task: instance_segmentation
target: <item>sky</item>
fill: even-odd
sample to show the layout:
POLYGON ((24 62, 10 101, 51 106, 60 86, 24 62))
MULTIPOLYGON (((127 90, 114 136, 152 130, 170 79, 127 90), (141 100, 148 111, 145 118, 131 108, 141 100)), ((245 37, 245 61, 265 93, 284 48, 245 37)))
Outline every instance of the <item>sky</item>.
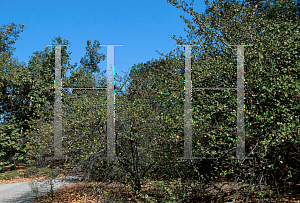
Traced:
MULTIPOLYGON (((52 44, 52 39, 59 36, 63 39, 69 40, 71 45, 66 51, 72 52, 70 63, 72 66, 76 61, 80 66, 80 59, 86 54, 86 43, 88 39, 93 43, 96 39, 102 44, 120 44, 124 46, 115 47, 115 73, 123 77, 125 72, 128 72, 134 64, 145 63, 153 59, 158 59, 161 57, 155 50, 167 54, 172 50, 176 49, 176 41, 170 37, 174 36, 186 38, 188 33, 183 30, 188 27, 180 17, 182 15, 189 19, 193 19, 190 15, 167 2, 167 0, 125 0, 111 0, 107 1, 101 0, 36 0, 1 0, 0 17, 0 26, 7 25, 13 22, 18 25, 22 24, 25 26, 19 37, 13 47, 17 48, 15 49, 13 57, 28 65, 28 61, 35 51, 43 51, 47 45, 52 44)), ((201 13, 205 11, 206 7, 204 0, 194 2, 193 7, 196 12, 201 13)), ((107 63, 105 59, 99 65, 101 71, 106 70, 107 63)), ((106 55, 106 48, 104 45, 99 52, 106 55)), ((190 4, 191 0, 185 1, 190 4)), ((70 76, 69 70, 66 75, 70 76)))
MULTIPOLYGON (((59 1, 49 0, 45 1, 1 0, 1 8, 0 21, 1 25, 13 22, 17 24, 24 24, 24 28, 15 44, 15 48, 14 57, 18 57, 19 62, 23 61, 28 65, 29 58, 36 51, 43 51, 46 45, 52 44, 52 39, 59 36, 70 41, 71 45, 67 50, 72 52, 71 57, 71 63, 80 62, 81 57, 84 57, 86 50, 86 44, 87 40, 97 40, 102 44, 122 44, 123 46, 115 48, 115 72, 122 76, 121 71, 127 71, 135 64, 142 62, 147 62, 153 58, 157 59, 161 56, 154 51, 157 50, 165 54, 176 48, 176 41, 172 39, 169 35, 173 35, 186 37, 187 33, 182 29, 187 27, 179 15, 190 16, 164 0, 139 1, 133 0, 126 1, 120 0, 105 1, 93 0, 80 1, 63 0, 59 1)), ((206 5, 202 2, 194 3, 194 9, 198 12, 204 12, 206 5)), ((106 70, 106 60, 100 63, 101 70, 106 70)), ((99 52, 106 54, 106 48, 105 46, 99 52)))

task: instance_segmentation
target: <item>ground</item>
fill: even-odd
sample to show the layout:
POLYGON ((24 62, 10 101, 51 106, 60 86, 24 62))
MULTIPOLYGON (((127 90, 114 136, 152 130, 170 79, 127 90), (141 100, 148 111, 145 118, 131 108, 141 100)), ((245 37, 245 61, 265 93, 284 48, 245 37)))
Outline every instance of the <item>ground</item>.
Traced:
MULTIPOLYGON (((103 182, 77 182, 66 185, 59 190, 54 192, 52 197, 50 194, 44 194, 36 196, 33 203, 42 202, 65 202, 76 203, 81 202, 81 203, 104 202, 154 202, 148 199, 156 197, 158 200, 164 198, 166 193, 162 193, 158 186, 154 186, 147 182, 143 182, 141 194, 136 194, 127 187, 121 184, 112 183, 107 185, 103 182), (140 197, 144 195, 144 198, 140 197)), ((7 167, 4 169, 4 173, 0 173, 0 184, 4 184, 22 182, 26 181, 48 179, 51 169, 47 168, 39 169, 39 172, 35 171, 36 175, 29 175, 37 168, 32 168, 28 166, 24 165, 22 166, 18 166, 15 171, 9 171, 7 167)), ((300 202, 300 184, 293 189, 287 192, 281 202, 300 202)), ((225 200, 229 200, 234 202, 234 192, 230 192, 233 183, 229 183, 222 187, 221 184, 215 184, 219 189, 221 186, 224 191, 228 191, 228 195, 225 200)), ((215 194, 216 190, 211 188, 207 190, 207 197, 215 194)), ((206 200, 200 200, 194 199, 190 202, 203 202, 206 200)), ((154 182, 159 183, 165 184, 162 180, 157 180, 154 182)), ((255 199, 248 202, 258 202, 255 199)), ((176 202, 176 197, 174 200, 169 202, 176 202)), ((59 177, 66 175, 64 174, 60 174, 59 177)), ((263 202, 276 202, 274 201, 265 201, 263 202)), ((244 186, 240 185, 239 188, 244 186)))

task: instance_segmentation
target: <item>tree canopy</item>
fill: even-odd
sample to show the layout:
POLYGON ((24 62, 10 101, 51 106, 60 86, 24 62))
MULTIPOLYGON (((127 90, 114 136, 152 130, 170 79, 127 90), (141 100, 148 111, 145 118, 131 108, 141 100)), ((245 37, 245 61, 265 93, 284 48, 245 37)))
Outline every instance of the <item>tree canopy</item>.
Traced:
MULTIPOLYGON (((142 178, 154 176, 168 180, 179 178, 190 186, 195 182, 194 193, 204 190, 208 183, 218 180, 222 176, 228 180, 254 182, 264 182, 270 184, 278 196, 283 195, 286 182, 299 180, 298 170, 299 142, 299 82, 299 19, 298 11, 291 1, 277 1, 274 6, 259 0, 242 2, 223 0, 214 1, 210 4, 206 1, 207 8, 204 14, 197 13, 183 1, 170 0, 169 3, 191 15, 192 21, 180 16, 187 25, 187 39, 173 37, 178 45, 201 45, 192 47, 192 87, 236 87, 237 45, 253 45, 245 46, 244 57, 245 97, 245 144, 247 157, 255 157, 255 160, 229 161, 227 157, 235 155, 236 143, 236 95, 232 90, 214 91, 192 91, 193 133, 193 156, 213 159, 185 160, 180 161, 175 157, 182 157, 184 145, 184 92, 185 56, 179 47, 159 59, 133 65, 128 77, 123 78, 123 85, 129 81, 126 91, 118 90, 116 96, 116 142, 117 154, 124 159, 112 162, 101 159, 107 150, 105 146, 106 133, 105 114, 105 94, 99 94, 99 100, 94 103, 85 93, 80 93, 84 100, 74 104, 74 108, 83 110, 85 114, 73 110, 65 119, 69 126, 69 131, 64 138, 66 153, 89 177, 113 180, 132 185, 135 190, 140 191, 142 178), (83 127, 76 134, 75 126, 81 123, 83 127), (96 105, 101 107, 96 111, 91 108, 96 105)), ((6 163, 17 158, 7 159, 18 153, 28 138, 32 144, 39 134, 32 129, 28 137, 22 137, 21 127, 25 128, 25 120, 42 123, 43 119, 47 117, 45 125, 35 127, 45 129, 51 125, 54 100, 51 85, 54 78, 54 50, 50 51, 45 48, 45 52, 36 52, 32 57, 28 66, 19 64, 10 58, 9 54, 1 55, 3 61, 0 66, 7 76, 1 78, 1 108, 10 113, 12 119, 0 127, 7 136, 2 136, 1 155, 8 155, 5 159, 6 163), (12 88, 11 93, 7 92, 7 88, 12 88)), ((63 77, 64 84, 71 85, 95 84, 96 80, 92 78, 92 73, 100 71, 96 65, 106 57, 96 52, 100 43, 95 41, 93 47, 88 40, 86 56, 81 60, 81 67, 72 73, 70 78, 63 77)), ((67 48, 62 48, 63 63, 62 74, 76 66, 69 65, 67 48)), ((40 139, 34 149, 27 146, 26 150, 37 151, 39 145, 47 144, 52 138, 46 136, 45 140, 40 139)), ((54 42, 60 44, 69 44, 56 37, 54 42)), ((72 103, 70 98, 66 97, 65 102, 72 103)), ((180 198, 192 198, 192 194, 180 198)), ((101 85, 105 85, 105 81, 100 79, 101 85)), ((10 48, 3 45, 3 51, 10 48)), ((41 150, 37 153, 46 153, 41 150)))

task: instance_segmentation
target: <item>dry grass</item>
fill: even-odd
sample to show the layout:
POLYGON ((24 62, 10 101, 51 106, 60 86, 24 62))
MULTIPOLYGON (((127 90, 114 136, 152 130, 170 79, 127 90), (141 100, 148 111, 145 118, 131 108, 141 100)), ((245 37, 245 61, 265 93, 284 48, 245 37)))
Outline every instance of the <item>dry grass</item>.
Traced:
MULTIPOLYGON (((112 202, 153 202, 147 198, 143 198, 140 196, 147 195, 152 198, 156 197, 157 202, 162 202, 163 198, 166 197, 166 193, 161 186, 153 185, 148 182, 143 182, 141 193, 136 194, 125 185, 115 183, 99 182, 90 182, 84 181, 82 182, 75 182, 65 185, 58 190, 54 192, 54 201, 52 201, 52 197, 48 194, 37 195, 32 201, 33 203, 42 202, 48 203, 53 202, 57 202, 62 203, 67 202, 73 203, 112 202), (96 186, 92 188, 91 184, 96 186)), ((49 178, 48 176, 33 177, 23 177, 27 168, 18 166, 16 172, 7 171, 1 175, 8 173, 13 174, 10 179, 0 180, 0 184, 4 184, 36 180, 41 180, 49 178)), ((216 188, 219 188, 227 194, 223 202, 231 201, 234 202, 236 196, 235 191, 235 187, 241 188, 249 186, 246 184, 242 184, 236 185, 235 183, 223 182, 214 184, 216 188)), ((292 188, 289 189, 281 200, 281 202, 296 202, 300 203, 300 183, 292 188)), ((205 189, 205 195, 203 199, 197 198, 192 199, 188 202, 211 202, 207 201, 212 197, 219 196, 216 189, 212 188, 205 189)), ((248 202, 259 202, 258 194, 257 196, 254 191, 249 196, 253 198, 248 202)), ((242 196, 244 198, 243 202, 246 202, 247 194, 240 192, 239 195, 239 200, 242 196)), ((161 180, 156 180, 155 182, 167 186, 167 184, 161 180)), ((264 202, 275 202, 275 200, 268 201, 264 199, 264 202)), ((58 177, 63 176, 67 174, 59 174, 58 177)), ((169 201, 173 203, 177 201, 169 201)), ((172 183, 176 186, 175 182, 172 183)))
MULTIPOLYGON (((53 202, 87 203, 98 202, 152 202, 141 198, 132 191, 126 187, 119 184, 113 183, 105 187, 103 182, 90 182, 101 189, 97 192, 93 190, 89 183, 83 183, 79 182, 77 183, 72 183, 63 187, 55 193, 53 202), (115 195, 115 198, 110 196, 115 195)), ((139 193, 143 195, 146 194, 155 194, 163 199, 164 195, 159 188, 148 183, 142 186, 142 191, 139 193)), ((224 192, 231 193, 223 200, 235 202, 235 189, 234 191, 235 183, 227 183, 229 184, 224 184, 222 188, 224 192)), ((293 192, 289 191, 281 201, 282 202, 300 202, 299 194, 300 188, 298 186, 298 190, 293 192)), ((205 198, 201 200, 194 199, 189 202, 211 202, 207 200, 216 195, 217 190, 209 188, 206 192, 205 198)), ((51 198, 45 194, 41 195, 37 195, 33 203, 42 202, 51 203, 51 198)), ((249 202, 259 202, 258 196, 253 193, 252 198, 249 202)), ((241 194, 240 192, 239 196, 244 198, 243 202, 246 202, 247 194, 241 194)), ((275 202, 275 199, 270 201, 264 200, 264 202, 275 202)), ((219 189, 221 186, 221 184, 215 184, 219 189)), ((238 186, 240 188, 247 185, 246 184, 238 186)), ((163 181, 155 181, 159 182, 163 183, 163 181)), ((162 202, 161 200, 156 202, 162 202)), ((170 202, 176 202, 175 200, 170 202)))

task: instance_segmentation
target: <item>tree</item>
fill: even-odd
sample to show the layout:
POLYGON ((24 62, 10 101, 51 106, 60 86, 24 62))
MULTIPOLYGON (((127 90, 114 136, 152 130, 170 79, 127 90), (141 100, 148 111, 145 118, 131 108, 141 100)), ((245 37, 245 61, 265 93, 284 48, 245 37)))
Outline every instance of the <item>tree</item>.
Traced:
POLYGON ((297 4, 295 1, 287 0, 283 0, 277 1, 272 0, 268 1, 263 5, 261 9, 265 12, 268 19, 273 20, 280 20, 280 16, 286 16, 290 20, 297 22, 296 19, 298 15, 299 18, 299 3, 297 0, 297 4))
MULTIPOLYGON (((244 8, 246 1, 241 5, 235 2, 222 1, 212 2, 214 6, 210 7, 206 10, 206 16, 200 15, 195 12, 190 8, 186 8, 183 1, 170 1, 173 5, 181 8, 185 11, 193 16, 194 26, 187 20, 182 17, 188 25, 190 29, 188 40, 177 39, 177 44, 203 44, 204 48, 195 48, 203 56, 196 55, 200 60, 207 56, 209 66, 205 65, 205 62, 199 61, 199 65, 195 69, 207 74, 208 72, 219 66, 224 67, 226 71, 233 70, 228 64, 236 64, 235 58, 230 53, 236 49, 227 45, 251 44, 254 46, 245 48, 246 82, 246 96, 245 107, 250 106, 246 111, 246 147, 256 144, 260 144, 261 148, 256 148, 255 156, 264 160, 264 156, 259 153, 272 154, 275 150, 265 150, 269 147, 274 146, 280 146, 285 142, 296 144, 298 139, 296 135, 297 131, 296 125, 300 122, 296 112, 299 112, 299 106, 295 103, 298 97, 299 86, 296 84, 299 51, 298 43, 294 43, 299 41, 299 33, 297 28, 299 24, 299 17, 295 17, 295 21, 287 20, 289 16, 286 16, 279 13, 276 21, 269 19, 266 13, 258 9, 257 14, 253 16, 254 9, 257 8, 256 3, 249 4, 244 8), (213 46, 214 39, 225 44, 222 48, 223 52, 223 56, 218 54, 213 46), (280 87, 283 89, 289 89, 288 93, 284 91, 274 91, 280 87), (283 133, 278 131, 278 128, 287 130, 283 133), (223 38, 216 34, 219 30, 222 34, 223 38), (267 58, 270 62, 267 64, 262 60, 267 58), (279 38, 286 39, 285 41, 278 41, 279 38), (200 36, 205 39, 201 42, 200 36)), ((282 185, 282 179, 286 174, 273 179, 276 183, 280 182, 280 193, 283 194, 282 185)), ((275 163, 285 162, 278 156, 272 160, 282 160, 275 163)), ((260 168, 267 168, 264 161, 260 168)), ((251 149, 245 149, 249 153, 251 149)), ((278 152, 282 151, 276 147, 278 152)), ((284 161, 289 158, 285 156, 284 161)), ((267 182, 272 180, 267 178, 267 182)), ((194 81, 197 85, 198 80, 194 81)), ((201 100, 201 94, 198 100, 201 100)), ((286 161, 286 165, 290 164, 286 161)))
MULTIPOLYGON (((0 72, 1 70, 0 79, 0 114, 5 115, 9 114, 9 112, 16 109, 12 106, 6 104, 14 104, 16 107, 19 103, 9 92, 13 92, 12 82, 14 82, 10 79, 13 75, 15 77, 18 75, 10 74, 9 71, 12 70, 20 68, 18 67, 24 68, 24 64, 19 64, 17 60, 12 58, 13 51, 16 49, 11 46, 15 43, 16 39, 23 28, 23 24, 17 27, 15 23, 11 23, 9 26, 5 25, 1 28, 0 37, 0 72)), ((3 165, 9 165, 13 168, 15 161, 23 158, 22 149, 20 143, 21 138, 19 133, 20 129, 13 124, 7 122, 7 118, 4 117, 4 122, 0 124, 0 136, 1 141, 0 150, 0 171, 3 165)))
MULTIPOLYGON (((76 138, 73 133, 80 129, 79 140, 80 141, 84 140, 81 134, 87 132, 86 126, 80 126, 78 130, 78 125, 75 119, 76 115, 80 115, 82 122, 88 125, 85 121, 90 120, 82 116, 82 113, 87 114, 91 111, 98 113, 93 110, 94 106, 90 104, 92 103, 95 105, 95 99, 98 105, 95 107, 99 107, 99 103, 104 106, 103 100, 106 95, 98 91, 92 92, 95 90, 73 90, 71 94, 68 92, 64 92, 62 98, 64 127, 66 131, 63 138, 65 140, 63 148, 70 149, 72 144, 75 149, 71 152, 65 152, 67 156, 72 156, 80 149, 76 149, 78 143, 75 142, 76 138), (97 101, 96 97, 99 93, 101 99, 97 101), (86 109, 86 111, 80 111, 80 109, 86 109), (92 93, 89 96, 86 92, 92 93)), ((80 66, 76 71, 71 71, 71 76, 68 78, 63 76, 62 81, 64 87, 80 87, 105 86, 103 78, 97 81, 95 75, 92 75, 92 72, 101 72, 97 66, 101 60, 104 60, 104 56, 96 52, 100 45, 96 40, 92 49, 90 46, 90 41, 87 41, 87 54, 81 61, 82 66, 80 66)), ((40 120, 37 120, 33 123, 40 122, 41 125, 35 126, 35 131, 30 133, 36 140, 40 140, 39 143, 32 151, 40 158, 49 156, 53 153, 52 147, 50 147, 53 142, 53 136, 52 119, 47 122, 42 124, 40 120), (51 134, 46 137, 41 136, 41 132, 51 134)), ((102 116, 98 119, 95 115, 93 122, 95 122, 92 129, 95 131, 99 122, 103 122, 102 116)), ((43 109, 43 112, 53 112, 53 106, 48 106, 48 108, 43 109)), ((53 116, 48 114, 47 118, 53 118, 53 116)), ((62 52, 62 57, 67 53, 62 52)), ((97 136, 92 133, 93 137, 97 136)), ((62 68, 63 74, 65 72, 62 68)), ((52 83, 54 80, 52 77, 52 83)), ((39 159, 39 160, 43 162, 43 160, 39 159)))
MULTIPOLYGON (((92 178, 97 177, 97 181, 101 177, 105 179, 117 178, 117 180, 123 183, 132 185, 135 190, 141 190, 141 180, 148 171, 153 165, 153 161, 146 156, 143 150, 149 151, 153 145, 150 146, 149 142, 150 138, 149 130, 155 131, 146 124, 151 121, 153 122, 155 118, 153 115, 152 108, 149 108, 150 103, 145 102, 145 97, 138 95, 140 100, 136 100, 137 95, 131 94, 124 94, 120 88, 118 88, 118 93, 116 96, 116 116, 117 144, 118 156, 124 157, 125 159, 119 161, 116 168, 116 163, 108 163, 107 161, 99 159, 99 156, 106 156, 105 151, 105 145, 94 145, 91 150, 92 151, 80 165, 84 165, 85 173, 92 178), (99 169, 99 165, 103 165, 106 166, 99 169), (138 126, 144 126, 141 128, 138 126), (114 176, 110 175, 114 173, 114 176), (138 109, 138 111, 134 110, 138 109)), ((87 148, 87 142, 80 146, 80 149, 87 148)), ((131 88, 136 84, 130 84, 131 88)), ((135 88, 139 88, 137 84, 135 88)), ((154 139, 151 143, 156 141, 154 139)), ((105 131, 101 132, 105 134, 105 131)))
MULTIPOLYGON (((17 35, 22 31, 23 25, 19 25, 18 29, 14 22, 12 24, 7 26, 5 25, 1 28, 0 43, 1 68, 1 88, 1 104, 4 103, 4 95, 6 92, 8 87, 7 86, 6 81, 4 75, 4 71, 8 69, 8 65, 13 63, 16 64, 16 61, 11 58, 12 53, 16 49, 12 47, 12 43, 14 45, 16 38, 20 37, 17 35), (10 37, 14 37, 15 39, 10 40, 10 37)), ((0 113, 3 114, 6 112, 2 106, 1 109, 0 113)))
MULTIPOLYGON (((163 146, 168 145, 167 139, 168 137, 171 143, 172 137, 168 132, 164 125, 162 125, 163 121, 159 117, 166 113, 171 102, 165 98, 170 98, 168 94, 180 84, 169 84, 173 81, 165 81, 166 78, 178 77, 175 72, 164 59, 161 59, 156 61, 150 61, 145 64, 139 64, 133 67, 130 73, 131 82, 128 88, 128 93, 125 100, 136 107, 142 105, 146 107, 142 108, 137 108, 139 113, 134 112, 134 115, 140 114, 140 116, 134 116, 135 123, 134 123, 128 115, 123 118, 130 118, 123 121, 120 123, 128 123, 131 128, 127 133, 132 133, 135 137, 134 142, 146 152, 146 157, 151 161, 148 163, 142 163, 140 167, 145 169, 147 165, 152 167, 147 169, 146 173, 141 173, 140 179, 144 174, 148 177, 159 175, 157 169, 157 165, 169 164, 165 162, 166 151, 163 146), (137 139, 141 137, 146 140, 137 139), (169 92, 165 92, 168 88, 169 92)), ((122 152, 127 151, 123 149, 122 152)))
MULTIPOLYGON (((20 64, 14 59, 10 58, 13 49, 6 45, 5 40, 8 41, 8 44, 12 44, 15 40, 9 40, 9 36, 16 24, 12 23, 12 25, 6 27, 6 32, 1 34, 1 50, 3 51, 1 54, 1 105, 1 114, 5 114, 4 122, 2 125, 1 134, 3 139, 12 139, 9 141, 3 141, 4 145, 8 142, 9 143, 10 152, 3 148, 1 151, 1 155, 5 155, 4 165, 12 163, 13 168, 15 161, 24 159, 24 154, 26 154, 25 145, 30 139, 24 135, 31 130, 30 123, 45 116, 39 114, 44 109, 54 104, 53 83, 55 62, 54 57, 54 47, 50 53, 47 47, 44 52, 35 52, 31 58, 28 67, 24 64, 20 64)), ((73 68, 65 65, 68 60, 68 55, 63 47, 62 51, 64 56, 62 63, 63 67, 62 74, 65 75, 66 70, 73 68)), ((61 37, 55 39, 57 43, 62 43, 61 37)), ((17 35, 19 31, 14 31, 14 35, 17 35)), ((49 112, 45 113, 49 115, 49 112)))
POLYGON ((100 44, 97 40, 94 41, 94 45, 91 46, 91 42, 89 39, 87 42, 86 51, 87 51, 85 56, 80 60, 81 65, 77 71, 79 72, 71 72, 71 75, 68 81, 65 81, 66 84, 70 83, 71 84, 75 82, 76 86, 87 85, 93 87, 96 81, 95 80, 91 80, 92 74, 96 72, 99 73, 100 71, 98 65, 101 61, 105 60, 105 55, 97 52, 98 49, 101 49, 100 44), (81 80, 77 81, 78 77, 81 80))
MULTIPOLYGON (((240 163, 230 162, 224 157, 233 154, 235 139, 229 139, 227 135, 234 132, 235 125, 226 127, 223 123, 235 121, 235 97, 230 91, 193 94, 193 114, 195 130, 193 137, 193 156, 202 158, 208 148, 210 152, 218 150, 216 154, 211 153, 205 157, 217 157, 217 160, 205 160, 176 162, 175 157, 181 157, 183 153, 183 101, 184 69, 184 54, 177 48, 177 55, 170 52, 166 58, 134 66, 130 74, 130 83, 125 95, 121 93, 116 97, 116 122, 120 126, 116 128, 117 140, 117 155, 126 158, 114 163, 103 162, 98 158, 105 156, 105 144, 87 131, 82 133, 81 137, 69 138, 68 142, 75 146, 69 154, 79 160, 79 164, 88 174, 93 173, 94 178, 104 176, 107 181, 115 179, 126 184, 131 183, 134 189, 140 192, 143 176, 157 175, 166 179, 181 178, 182 183, 194 184, 192 193, 186 196, 182 195, 177 197, 194 202, 198 192, 203 193, 209 182, 216 181, 225 174, 234 175, 236 181, 242 179, 248 182, 267 182, 282 195, 282 183, 291 177, 296 177, 298 167, 296 159, 299 154, 289 154, 284 152, 287 147, 297 152, 299 148, 297 133, 297 127, 299 123, 299 106, 296 102, 299 98, 299 86, 296 82, 299 65, 299 36, 298 27, 299 17, 294 21, 275 20, 268 19, 264 10, 260 10, 257 2, 244 1, 242 5, 234 1, 216 1, 206 11, 205 15, 196 13, 192 8, 188 8, 184 1, 168 1, 193 16, 194 25, 182 16, 189 29, 187 39, 176 39, 177 44, 199 44, 204 46, 193 48, 192 57, 193 67, 193 86, 210 87, 235 87, 236 57, 236 48, 227 45, 251 44, 254 46, 245 48, 245 66, 246 146, 246 156, 253 154, 257 158, 254 164, 258 165, 258 169, 253 168, 253 163, 245 161, 242 167, 240 163), (216 136, 221 136, 223 143, 228 144, 227 148, 217 146, 216 136), (238 171, 243 172, 233 174, 233 170, 238 171)), ((100 119, 105 120, 105 112, 102 108, 100 119)), ((84 121, 89 119, 90 112, 79 121, 84 121)), ((104 135, 106 130, 101 129, 97 135, 104 135)), ((284 15, 279 15, 277 19, 285 19, 284 15)), ((83 115, 72 113, 77 118, 83 115)), ((88 103, 84 102, 78 105, 84 106, 88 103)), ((103 102, 106 95, 98 101, 103 102)))
MULTIPOLYGON (((297 24, 288 24, 288 28, 275 22, 271 25, 264 13, 257 12, 257 15, 253 16, 253 12, 256 8, 252 3, 246 6, 233 2, 212 2, 217 5, 207 10, 206 16, 198 14, 190 9, 180 6, 178 2, 172 0, 172 3, 192 15, 197 26, 192 26, 190 22, 184 19, 190 29, 188 40, 177 40, 177 44, 196 44, 200 41, 199 36, 203 36, 205 47, 195 48, 192 55, 194 63, 193 68, 195 70, 193 84, 199 84, 203 87, 216 86, 225 86, 232 87, 236 79, 232 73, 236 72, 236 67, 231 65, 236 63, 235 48, 226 45, 245 44, 254 44, 245 51, 246 73, 246 106, 254 107, 246 110, 246 152, 248 157, 250 152, 254 153, 258 160, 264 160, 259 169, 266 177, 266 171, 262 168, 267 168, 269 163, 265 160, 269 149, 274 152, 271 147, 282 145, 280 139, 297 141, 296 130, 298 118, 294 110, 299 108, 295 103, 299 87, 283 82, 286 77, 291 84, 295 79, 295 67, 299 66, 296 54, 292 56, 289 52, 297 53, 298 49, 297 45, 293 44, 291 40, 299 40, 299 35, 294 28, 297 24), (287 36, 296 36, 289 40, 288 46, 283 45, 280 50, 274 50, 271 44, 264 45, 262 41, 275 43, 277 38, 287 31, 294 32, 287 36), (276 131, 277 123, 282 123, 282 118, 289 119, 295 119, 295 123, 288 124, 287 119, 283 125, 286 130, 285 134, 276 131), (292 91, 287 96, 283 93, 274 91, 276 85, 287 87, 292 91), (214 46, 214 42, 227 44, 221 47, 222 53, 214 46), (280 61, 273 57, 280 55, 291 57, 291 61, 285 58, 280 61), (215 70, 220 71, 220 66, 224 72, 216 72, 214 81, 211 73, 215 70), (263 58, 269 58, 271 62, 268 67, 263 58), (261 34, 262 28, 268 28, 268 32, 261 34), (216 36, 217 30, 221 32, 223 37, 216 36), (286 107, 278 107, 278 100, 286 107), (280 33, 271 27, 280 27, 280 33), (276 84, 270 77, 278 78, 276 84), (293 74, 289 75, 285 69, 289 70, 293 74), (280 63, 286 64, 283 68, 280 63), (261 114, 266 111, 266 115, 261 114)), ((149 120, 148 110, 143 110, 143 115, 130 116, 133 108, 127 107, 128 111, 123 113, 122 123, 128 123, 128 127, 123 127, 122 130, 127 129, 127 133, 119 133, 120 144, 125 149, 130 152, 131 161, 125 162, 120 161, 118 166, 112 170, 116 172, 121 168, 119 176, 127 177, 122 173, 125 169, 133 178, 136 191, 140 189, 141 168, 146 166, 139 163, 137 148, 148 148, 148 162, 151 167, 151 172, 164 171, 163 175, 167 177, 184 175, 183 180, 206 182, 210 180, 217 180, 217 176, 228 173, 231 169, 240 167, 235 163, 227 164, 227 169, 216 162, 210 161, 204 161, 200 163, 174 164, 174 155, 182 154, 183 139, 182 120, 178 119, 178 114, 182 114, 183 107, 182 103, 183 99, 180 93, 174 94, 175 90, 182 89, 183 81, 183 53, 174 58, 170 57, 165 61, 152 62, 135 66, 130 74, 131 80, 127 96, 119 101, 128 102, 134 104, 134 109, 143 109, 147 107, 158 120, 149 120), (145 140, 151 133, 147 129, 156 122, 159 128, 152 138, 155 142, 148 147, 145 140), (174 174, 174 170, 168 170, 174 165, 181 171, 178 175, 174 174), (172 102, 167 101, 164 94, 171 95, 172 102), (209 168, 201 167, 203 163, 209 168), (162 111, 163 115, 157 117, 162 111), (202 174, 206 176, 205 181, 202 174), (151 162, 156 164, 151 166, 151 162)), ((224 129, 224 121, 234 121, 235 113, 230 111, 235 110, 234 102, 227 103, 225 98, 230 98, 229 92, 204 94, 204 93, 193 96, 193 105, 202 108, 193 110, 197 127, 195 141, 193 147, 195 156, 201 156, 207 146, 216 147, 214 137, 219 134, 225 137, 228 130, 234 130, 234 126, 224 129), (201 110, 208 113, 212 121, 208 122, 202 120, 206 118, 201 110), (226 118, 222 113, 231 113, 231 118, 226 118), (209 105, 207 101, 220 101, 209 105), (221 109, 215 109, 216 104, 221 109), (223 108, 225 103, 228 108, 223 108), (204 95, 207 100, 203 101, 204 95)), ((245 178, 245 174, 236 174, 237 178, 245 178)), ((251 179, 260 179, 264 177, 252 175, 251 179)), ((235 139, 227 140, 231 145, 235 144, 235 139)), ((247 163, 248 169, 251 173, 251 163, 247 163)), ((276 184, 279 179, 274 179, 276 184)), ((126 150, 120 151, 126 154, 126 150)), ((224 162, 224 158, 218 157, 224 162)))

